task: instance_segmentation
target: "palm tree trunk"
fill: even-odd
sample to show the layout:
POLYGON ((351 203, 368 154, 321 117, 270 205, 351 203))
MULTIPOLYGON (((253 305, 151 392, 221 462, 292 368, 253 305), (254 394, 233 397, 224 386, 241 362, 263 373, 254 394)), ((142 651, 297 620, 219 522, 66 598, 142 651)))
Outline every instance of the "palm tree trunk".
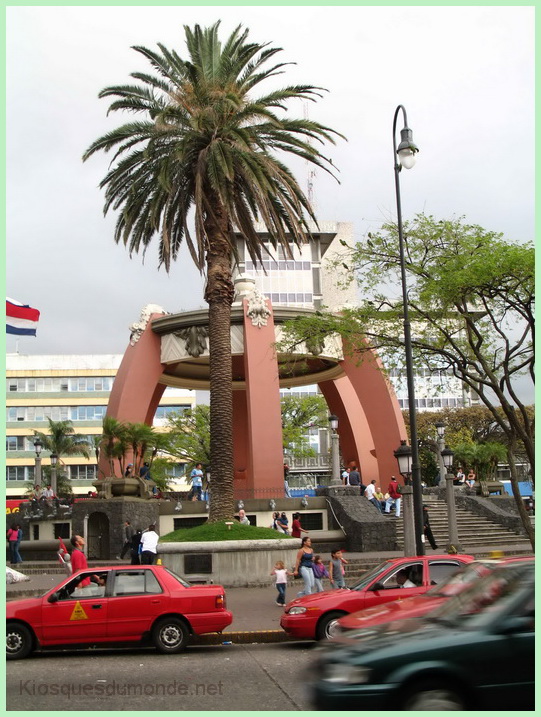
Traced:
POLYGON ((207 284, 205 297, 209 305, 210 398, 210 444, 211 466, 211 492, 209 521, 213 522, 231 519, 234 511, 233 496, 234 463, 233 458, 233 412, 232 389, 232 363, 230 329, 231 323, 231 306, 234 295, 231 266, 231 250, 226 238, 228 225, 227 218, 219 206, 214 206, 214 217, 208 217, 205 224, 208 241, 207 262, 207 284))

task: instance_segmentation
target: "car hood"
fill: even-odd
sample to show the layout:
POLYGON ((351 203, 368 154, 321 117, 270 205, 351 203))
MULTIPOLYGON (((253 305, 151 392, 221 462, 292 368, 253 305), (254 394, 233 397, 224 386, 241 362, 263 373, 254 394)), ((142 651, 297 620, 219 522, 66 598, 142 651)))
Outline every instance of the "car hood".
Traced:
POLYGON ((339 603, 345 594, 351 593, 351 591, 347 589, 339 589, 335 590, 330 590, 311 594, 297 598, 288 603, 286 607, 286 611, 290 608, 297 605, 314 607, 324 605, 326 609, 335 602, 339 603))
POLYGON ((30 598, 8 601, 6 604, 6 614, 7 618, 12 617, 28 610, 32 610, 41 606, 43 597, 37 598, 30 598))

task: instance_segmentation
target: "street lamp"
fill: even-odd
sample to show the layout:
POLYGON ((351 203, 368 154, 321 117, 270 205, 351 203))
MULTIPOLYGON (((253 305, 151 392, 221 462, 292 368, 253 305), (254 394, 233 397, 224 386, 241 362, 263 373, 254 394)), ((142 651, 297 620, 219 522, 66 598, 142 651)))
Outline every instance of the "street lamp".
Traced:
POLYGON ((36 438, 33 445, 34 445, 36 457, 35 458, 35 485, 41 486, 41 452, 43 448, 43 444, 39 438, 36 438))
POLYGON ((53 452, 50 456, 51 468, 51 487, 53 491, 54 496, 57 497, 57 472, 56 465, 57 467, 58 456, 53 452))
POLYGON ((410 432, 412 455, 411 473, 413 492, 413 503, 416 555, 424 555, 422 492, 417 432, 411 330, 409 316, 402 220, 399 177, 402 166, 409 170, 415 164, 416 154, 419 150, 412 140, 412 130, 408 128, 405 108, 400 104, 395 111, 393 123, 393 150, 399 243, 404 323, 404 343, 406 363, 410 432), (396 128, 399 111, 403 113, 404 126, 401 130, 401 141, 397 148, 396 141, 396 128))
POLYGON ((410 484, 412 465, 412 449, 407 444, 405 440, 401 440, 400 446, 394 451, 394 455, 397 460, 400 474, 404 477, 405 484, 401 491, 402 508, 404 535, 404 556, 410 556, 416 553, 416 535, 414 517, 413 494, 413 490, 410 484))
POLYGON ((456 514, 455 495, 453 485, 455 476, 451 471, 453 464, 454 455, 452 450, 446 447, 441 451, 441 455, 446 473, 445 477, 446 487, 446 499, 448 514, 448 525, 449 543, 447 546, 448 551, 452 547, 459 552, 462 552, 462 547, 459 541, 456 514))
POLYGON ((406 441, 402 439, 400 447, 394 451, 394 455, 397 460, 400 474, 404 477, 406 485, 409 483, 411 477, 412 451, 411 447, 407 445, 406 441))
POLYGON ((331 484, 337 486, 342 484, 340 476, 339 453, 339 448, 338 443, 339 439, 337 431, 339 420, 337 416, 332 414, 328 418, 331 431, 331 484))

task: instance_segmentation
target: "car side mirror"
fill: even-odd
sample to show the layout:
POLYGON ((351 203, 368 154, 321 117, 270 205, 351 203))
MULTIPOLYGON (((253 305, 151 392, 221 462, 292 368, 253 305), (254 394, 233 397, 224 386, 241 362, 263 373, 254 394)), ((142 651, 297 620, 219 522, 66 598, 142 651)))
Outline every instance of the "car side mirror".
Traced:
POLYGON ((370 589, 370 591, 380 591, 385 589, 385 588, 384 584, 380 582, 376 582, 370 589))
POLYGON ((55 592, 50 595, 49 596, 47 599, 49 603, 54 603, 58 601, 59 599, 59 593, 57 592, 55 592))

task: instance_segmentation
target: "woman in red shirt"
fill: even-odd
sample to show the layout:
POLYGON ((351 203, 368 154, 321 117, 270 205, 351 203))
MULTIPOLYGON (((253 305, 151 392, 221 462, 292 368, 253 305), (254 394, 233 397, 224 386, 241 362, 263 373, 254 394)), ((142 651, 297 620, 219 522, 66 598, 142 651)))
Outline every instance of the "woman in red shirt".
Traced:
POLYGON ((300 523, 300 514, 295 512, 292 516, 292 528, 291 533, 292 537, 300 538, 302 533, 306 533, 310 532, 304 529, 303 529, 300 523))

